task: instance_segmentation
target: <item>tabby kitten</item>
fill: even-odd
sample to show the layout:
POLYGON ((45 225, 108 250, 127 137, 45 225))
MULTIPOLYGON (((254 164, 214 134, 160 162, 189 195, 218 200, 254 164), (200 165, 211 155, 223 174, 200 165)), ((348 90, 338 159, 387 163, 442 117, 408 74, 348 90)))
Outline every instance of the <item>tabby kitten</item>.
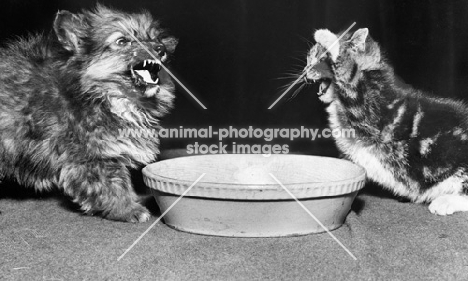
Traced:
POLYGON ((463 102, 433 97, 410 87, 401 88, 396 84, 393 70, 381 52, 378 44, 369 37, 367 28, 357 30, 353 35, 343 36, 336 45, 332 45, 339 37, 327 30, 317 30, 314 37, 317 43, 311 49, 307 58, 306 81, 320 81, 319 99, 328 104, 329 122, 332 129, 353 129, 355 133, 354 137, 339 136, 335 138, 338 148, 346 157, 365 168, 369 179, 374 181, 393 191, 397 195, 404 196, 417 203, 430 202, 429 209, 432 214, 447 215, 462 211, 468 211, 468 108, 463 102))

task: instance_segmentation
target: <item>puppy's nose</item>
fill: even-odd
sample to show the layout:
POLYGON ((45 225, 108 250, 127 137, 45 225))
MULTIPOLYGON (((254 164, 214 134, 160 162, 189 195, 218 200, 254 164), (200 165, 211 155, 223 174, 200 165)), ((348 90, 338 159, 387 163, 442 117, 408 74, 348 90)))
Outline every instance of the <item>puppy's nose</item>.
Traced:
POLYGON ((156 45, 155 48, 154 48, 157 53, 159 57, 163 57, 165 54, 165 50, 166 52, 165 46, 161 44, 162 45, 156 45))

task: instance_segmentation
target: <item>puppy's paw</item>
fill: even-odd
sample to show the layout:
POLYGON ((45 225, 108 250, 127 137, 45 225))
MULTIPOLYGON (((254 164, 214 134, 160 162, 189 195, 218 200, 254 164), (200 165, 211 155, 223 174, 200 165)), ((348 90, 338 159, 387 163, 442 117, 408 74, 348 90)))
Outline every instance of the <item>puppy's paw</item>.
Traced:
POLYGON ((456 212, 468 211, 468 197, 460 195, 443 195, 438 197, 431 202, 429 206, 429 211, 434 214, 445 216, 446 215, 450 215, 456 212))
POLYGON ((135 223, 148 221, 151 216, 149 211, 144 207, 138 204, 134 204, 130 207, 128 207, 123 210, 114 210, 107 214, 106 218, 108 219, 135 223))
POLYGON ((125 221, 135 223, 140 222, 144 222, 148 221, 151 216, 149 211, 144 207, 140 205, 137 206, 131 210, 130 209, 126 215, 125 213, 125 221))
POLYGON ((134 210, 132 215, 131 218, 130 222, 147 222, 150 218, 151 217, 150 213, 147 209, 143 207, 142 210, 138 211, 134 210))

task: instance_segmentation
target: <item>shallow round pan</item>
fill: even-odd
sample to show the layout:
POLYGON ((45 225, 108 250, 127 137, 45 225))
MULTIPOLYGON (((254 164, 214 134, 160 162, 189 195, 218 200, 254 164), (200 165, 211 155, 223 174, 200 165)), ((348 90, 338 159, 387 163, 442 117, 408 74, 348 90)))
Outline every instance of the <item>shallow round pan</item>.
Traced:
POLYGON ((360 167, 348 161, 325 157, 297 155, 273 155, 266 157, 256 154, 224 154, 220 155, 191 156, 166 160, 151 164, 143 169, 144 181, 151 189, 162 212, 166 211, 201 175, 205 174, 171 210, 164 217, 165 223, 176 229, 193 233, 222 236, 247 237, 272 237, 301 235, 325 231, 294 199, 285 189, 289 190, 318 220, 330 230, 335 229, 342 225, 357 193, 363 187, 365 180, 365 171, 360 167))

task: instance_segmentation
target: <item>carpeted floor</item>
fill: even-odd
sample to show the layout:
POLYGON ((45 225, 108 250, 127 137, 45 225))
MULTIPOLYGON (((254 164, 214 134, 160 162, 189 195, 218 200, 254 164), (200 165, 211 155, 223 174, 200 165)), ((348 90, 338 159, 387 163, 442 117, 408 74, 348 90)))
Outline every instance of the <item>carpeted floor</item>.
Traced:
MULTIPOLYGON (((0 189, 0 280, 265 280, 468 280, 468 213, 459 213, 446 217, 431 215, 426 206, 403 202, 369 183, 356 199, 344 225, 332 233, 358 258, 353 259, 326 233, 284 238, 227 238, 197 235, 177 231, 160 222, 152 229, 121 259, 117 260, 156 219, 160 213, 153 198, 149 196, 146 205, 154 214, 149 223, 134 224, 108 221, 100 218, 81 215, 67 199, 57 194, 38 194, 23 188, 4 185, 0 189)), ((172 158, 184 155, 182 150, 167 150, 161 158, 172 158)), ((141 181, 134 181, 141 194, 147 191, 141 181)), ((304 153, 333 155, 333 151, 322 150, 304 153)), ((134 178, 138 179, 142 176, 135 173, 134 178)))
MULTIPOLYGON (((156 220, 154 216, 149 223, 133 224, 108 221, 99 218, 80 215, 66 200, 59 196, 40 198, 36 196, 3 194, 0 203, 0 280, 260 280, 468 280, 468 213, 460 213, 447 217, 431 215, 425 206, 402 202, 384 195, 363 193, 359 195, 345 224, 332 233, 358 258, 355 262, 327 233, 287 238, 228 238, 204 236, 179 232, 159 223, 129 252, 118 262, 117 258, 156 220)), ((157 208, 153 200, 148 200, 149 207, 157 213, 157 208)))

